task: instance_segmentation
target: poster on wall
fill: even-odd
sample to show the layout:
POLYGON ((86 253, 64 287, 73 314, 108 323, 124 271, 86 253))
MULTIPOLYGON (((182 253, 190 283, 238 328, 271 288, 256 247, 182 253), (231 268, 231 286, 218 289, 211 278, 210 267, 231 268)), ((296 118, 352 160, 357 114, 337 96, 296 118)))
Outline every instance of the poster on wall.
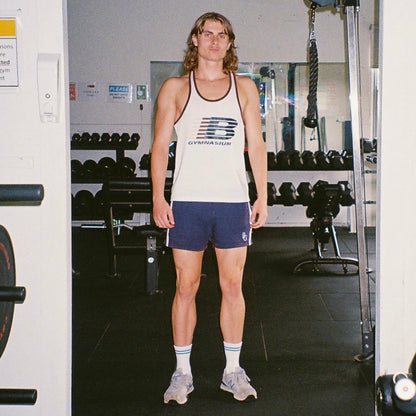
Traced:
POLYGON ((17 43, 16 22, 16 18, 4 18, 0 17, 0 87, 19 87, 17 53, 17 43))
POLYGON ((133 93, 133 88, 132 84, 108 84, 107 93, 107 102, 114 103, 132 103, 133 93))
POLYGON ((72 88, 75 99, 74 100, 83 102, 92 101, 98 101, 102 99, 102 91, 99 83, 95 82, 78 82, 76 83, 71 83, 75 85, 72 88))

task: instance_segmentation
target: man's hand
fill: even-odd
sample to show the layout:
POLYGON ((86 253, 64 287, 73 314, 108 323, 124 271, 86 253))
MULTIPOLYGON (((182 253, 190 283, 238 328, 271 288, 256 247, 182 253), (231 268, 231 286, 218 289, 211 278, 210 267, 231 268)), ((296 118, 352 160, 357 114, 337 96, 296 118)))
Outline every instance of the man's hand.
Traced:
POLYGON ((169 205, 165 199, 160 199, 162 200, 154 201, 153 206, 153 218, 157 226, 161 228, 174 228, 174 220, 173 213, 169 205))
POLYGON ((256 200, 252 207, 251 224, 251 228, 255 229, 260 228, 264 225, 266 221, 268 216, 267 203, 263 203, 262 201, 258 200, 256 200))

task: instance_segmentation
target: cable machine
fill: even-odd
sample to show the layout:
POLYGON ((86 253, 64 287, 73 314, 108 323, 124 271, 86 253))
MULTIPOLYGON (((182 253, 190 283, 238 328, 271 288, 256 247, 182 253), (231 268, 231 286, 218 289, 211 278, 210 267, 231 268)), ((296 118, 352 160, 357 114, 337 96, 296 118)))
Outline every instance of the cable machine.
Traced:
POLYGON ((361 320, 362 346, 362 353, 354 357, 356 361, 361 362, 372 358, 374 354, 374 328, 372 323, 369 287, 369 274, 365 230, 365 215, 364 174, 361 147, 362 126, 361 119, 361 100, 360 77, 359 48, 359 30, 358 26, 359 0, 314 0, 311 5, 311 22, 309 51, 310 55, 310 74, 307 117, 303 120, 306 127, 313 128, 318 124, 316 97, 318 79, 316 38, 314 33, 315 11, 317 7, 333 6, 344 10, 346 17, 346 25, 348 60, 349 78, 349 92, 352 134, 354 187, 358 260, 361 320))

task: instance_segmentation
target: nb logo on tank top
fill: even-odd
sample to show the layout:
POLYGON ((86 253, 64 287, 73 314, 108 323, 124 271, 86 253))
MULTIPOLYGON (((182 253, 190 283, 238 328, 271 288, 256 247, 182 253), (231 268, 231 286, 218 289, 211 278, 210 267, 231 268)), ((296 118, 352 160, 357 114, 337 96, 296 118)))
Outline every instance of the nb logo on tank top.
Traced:
POLYGON ((199 140, 209 139, 214 140, 230 140, 235 134, 235 129, 238 124, 237 120, 232 118, 218 117, 204 117, 201 121, 198 131, 196 139, 199 140))

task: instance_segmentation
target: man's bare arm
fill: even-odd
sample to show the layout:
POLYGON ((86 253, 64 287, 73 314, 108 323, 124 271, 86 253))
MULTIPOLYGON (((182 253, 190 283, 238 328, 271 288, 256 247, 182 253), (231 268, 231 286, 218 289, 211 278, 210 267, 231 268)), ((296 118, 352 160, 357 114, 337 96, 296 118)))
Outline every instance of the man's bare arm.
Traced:
POLYGON ((153 217, 156 225, 162 228, 172 228, 174 225, 174 218, 170 207, 165 198, 164 192, 166 175, 168 160, 169 145, 171 140, 177 110, 175 98, 176 84, 175 79, 170 79, 164 83, 159 93, 157 104, 157 110, 155 120, 155 125, 154 140, 151 153, 151 169, 153 200, 153 217))
POLYGON ((268 215, 267 208, 267 153, 265 144, 261 132, 260 104, 258 91, 254 82, 248 78, 239 77, 239 86, 243 94, 243 109, 242 109, 246 132, 246 138, 248 145, 248 151, 250 163, 252 170, 257 190, 257 199, 253 205, 251 223, 252 221, 252 228, 260 228, 265 224, 268 215))

